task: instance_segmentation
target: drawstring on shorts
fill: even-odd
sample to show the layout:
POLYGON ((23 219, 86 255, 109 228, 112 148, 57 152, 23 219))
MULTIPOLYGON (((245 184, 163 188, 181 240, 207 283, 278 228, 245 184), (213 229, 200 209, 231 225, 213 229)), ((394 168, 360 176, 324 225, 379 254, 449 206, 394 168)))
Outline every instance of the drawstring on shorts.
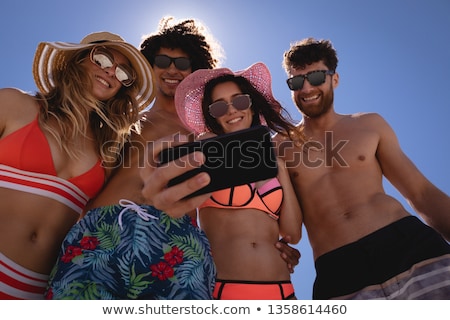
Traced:
POLYGON ((119 214, 118 218, 118 222, 121 229, 122 230, 123 230, 122 223, 122 216, 127 210, 131 210, 136 212, 139 216, 139 217, 145 221, 149 221, 150 218, 155 219, 159 219, 158 217, 152 216, 154 215, 148 213, 146 209, 129 200, 125 199, 120 199, 119 204, 123 207, 124 207, 119 214))

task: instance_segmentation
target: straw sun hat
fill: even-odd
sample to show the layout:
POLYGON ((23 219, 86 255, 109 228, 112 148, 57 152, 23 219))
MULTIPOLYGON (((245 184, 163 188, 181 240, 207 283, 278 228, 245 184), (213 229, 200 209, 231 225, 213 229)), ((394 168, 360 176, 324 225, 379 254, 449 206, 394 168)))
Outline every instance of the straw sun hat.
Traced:
MULTIPOLYGON (((234 72, 227 68, 209 69, 200 69, 190 74, 181 82, 177 88, 175 96, 175 105, 180 119, 186 128, 192 130, 197 134, 209 131, 205 123, 202 111, 202 102, 205 85, 211 80, 229 74, 246 78, 267 100, 274 108, 279 109, 273 96, 271 86, 271 77, 270 72, 265 64, 258 62, 244 70, 234 72)), ((261 123, 265 123, 261 115, 261 123)))
POLYGON ((86 48, 90 48, 99 45, 109 47, 122 53, 130 62, 137 75, 136 81, 140 87, 138 89, 137 99, 139 110, 145 109, 152 101, 155 95, 153 70, 145 57, 132 45, 128 43, 118 35, 107 32, 96 32, 88 35, 81 40, 80 44, 63 42, 43 42, 39 43, 35 54, 33 66, 33 75, 38 88, 42 93, 47 93, 54 87, 53 74, 56 70, 62 70, 66 67, 65 52, 73 51, 86 48))

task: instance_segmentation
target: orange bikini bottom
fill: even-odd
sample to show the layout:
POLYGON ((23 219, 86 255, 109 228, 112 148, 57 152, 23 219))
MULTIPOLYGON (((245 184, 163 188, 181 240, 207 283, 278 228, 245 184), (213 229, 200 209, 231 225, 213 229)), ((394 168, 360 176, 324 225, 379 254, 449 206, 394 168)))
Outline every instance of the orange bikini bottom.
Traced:
POLYGON ((294 288, 291 281, 265 281, 261 282, 255 281, 244 281, 226 280, 216 279, 216 282, 213 294, 214 299, 219 300, 282 300, 295 299, 295 295, 294 288))

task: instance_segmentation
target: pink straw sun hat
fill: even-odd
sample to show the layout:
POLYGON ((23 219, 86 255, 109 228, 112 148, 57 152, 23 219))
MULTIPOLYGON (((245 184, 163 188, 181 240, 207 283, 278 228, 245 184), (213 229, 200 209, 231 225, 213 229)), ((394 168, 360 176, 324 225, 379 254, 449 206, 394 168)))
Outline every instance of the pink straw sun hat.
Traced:
MULTIPOLYGON (((246 78, 268 101, 274 108, 279 109, 273 96, 271 86, 271 77, 270 72, 265 64, 258 62, 243 70, 234 72, 227 68, 209 69, 200 69, 190 74, 181 82, 177 88, 175 96, 175 104, 178 115, 184 126, 188 129, 198 134, 210 131, 206 126, 202 111, 202 102, 205 85, 211 80, 229 74, 246 78)), ((265 124, 264 120, 261 115, 261 122, 265 124)))

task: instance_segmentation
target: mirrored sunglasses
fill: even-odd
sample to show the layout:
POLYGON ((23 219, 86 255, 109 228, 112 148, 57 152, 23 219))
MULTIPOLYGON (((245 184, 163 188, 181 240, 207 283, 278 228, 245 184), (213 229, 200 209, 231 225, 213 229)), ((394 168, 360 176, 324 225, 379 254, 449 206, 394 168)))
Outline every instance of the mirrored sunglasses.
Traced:
POLYGON ((226 114, 228 110, 229 105, 233 105, 234 108, 242 111, 247 109, 250 108, 251 104, 252 104, 250 96, 247 94, 241 94, 243 95, 238 95, 232 98, 230 102, 228 103, 224 101, 217 101, 209 105, 209 112, 212 117, 217 118, 222 116, 226 114))
POLYGON ((290 78, 286 80, 288 85, 289 89, 294 91, 302 89, 304 84, 305 79, 307 79, 309 83, 313 86, 318 86, 324 83, 326 79, 326 75, 332 75, 336 72, 329 70, 318 70, 314 71, 311 71, 304 75, 298 75, 290 78))
POLYGON ((178 70, 179 70, 183 71, 189 69, 191 66, 190 58, 182 57, 173 58, 166 55, 156 55, 154 61, 154 65, 155 65, 159 68, 164 69, 168 68, 173 62, 175 66, 178 70))
POLYGON ((90 57, 91 62, 98 66, 102 69, 110 68, 115 66, 115 77, 126 87, 131 86, 134 82, 136 78, 136 73, 132 67, 128 65, 124 64, 116 64, 113 55, 107 48, 103 47, 95 47, 91 50, 90 57))

